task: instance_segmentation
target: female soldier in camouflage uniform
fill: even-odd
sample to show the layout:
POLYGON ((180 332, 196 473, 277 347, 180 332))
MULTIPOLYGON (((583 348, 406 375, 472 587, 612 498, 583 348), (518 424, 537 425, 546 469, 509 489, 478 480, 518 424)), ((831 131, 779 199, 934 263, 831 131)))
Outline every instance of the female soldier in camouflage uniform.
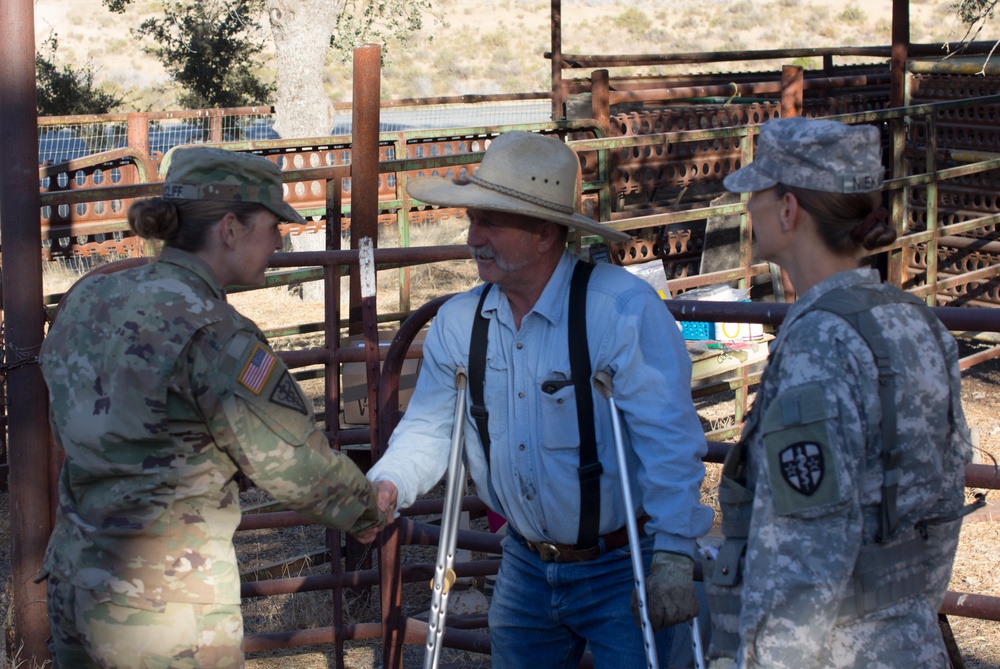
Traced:
MULTIPOLYGON (((706 561, 706 582, 713 618, 711 655, 735 659, 735 665, 746 668, 948 668, 948 659, 935 616, 945 594, 959 534, 965 464, 972 454, 961 402, 955 340, 919 301, 880 281, 873 270, 858 269, 861 249, 873 249, 895 240, 879 198, 882 170, 878 129, 795 117, 763 124, 755 161, 725 178, 729 191, 752 192, 748 205, 760 257, 777 263, 787 272, 799 297, 784 320, 740 443, 728 454, 719 493, 726 539, 716 559, 706 561)), ((733 666, 733 660, 714 660, 712 667, 733 666)))
POLYGON ((362 541, 371 541, 385 517, 376 507, 374 487, 348 458, 334 451, 314 421, 312 406, 257 327, 226 302, 225 286, 261 284, 269 257, 281 244, 278 222, 303 219, 283 200, 279 167, 260 157, 200 147, 179 149, 172 153, 162 197, 139 201, 129 210, 129 224, 139 236, 166 241, 158 261, 111 275, 96 276, 77 285, 65 301, 42 347, 41 364, 49 388, 52 429, 66 456, 60 477, 58 519, 44 559, 54 654, 62 669, 136 669, 237 668, 243 666, 240 582, 232 539, 240 517, 238 479, 243 473, 278 500, 318 522, 355 533, 362 541))

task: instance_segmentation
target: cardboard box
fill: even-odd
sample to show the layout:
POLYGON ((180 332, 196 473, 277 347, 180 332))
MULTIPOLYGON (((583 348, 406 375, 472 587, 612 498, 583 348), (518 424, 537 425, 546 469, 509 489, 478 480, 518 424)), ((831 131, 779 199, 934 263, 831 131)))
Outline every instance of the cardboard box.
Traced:
POLYGON ((762 324, 758 323, 744 323, 718 322, 714 324, 714 339, 718 341, 743 341, 762 339, 764 334, 762 324))
MULTIPOLYGON (((342 388, 341 399, 343 407, 343 422, 349 425, 367 425, 369 421, 368 404, 368 390, 366 374, 366 362, 353 362, 342 365, 342 388)), ((415 386, 422 359, 412 358, 404 361, 400 378, 399 400, 401 412, 405 410, 415 386)), ((364 349, 364 335, 355 335, 344 340, 340 346, 364 349)), ((381 353, 383 358, 395 334, 387 332, 379 332, 381 353)), ((415 341, 422 340, 426 333, 422 331, 416 336, 415 341)))

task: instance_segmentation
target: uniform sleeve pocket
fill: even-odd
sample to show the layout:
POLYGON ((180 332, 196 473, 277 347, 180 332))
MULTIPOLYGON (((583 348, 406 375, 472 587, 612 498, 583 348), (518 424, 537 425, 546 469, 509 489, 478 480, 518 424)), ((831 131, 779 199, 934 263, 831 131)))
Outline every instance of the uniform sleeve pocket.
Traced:
POLYGON ((774 509, 778 515, 821 515, 825 510, 842 502, 845 496, 840 481, 839 451, 835 447, 837 409, 836 404, 827 399, 821 385, 816 382, 788 389, 775 397, 769 405, 763 417, 762 433, 767 474, 773 496, 774 509))

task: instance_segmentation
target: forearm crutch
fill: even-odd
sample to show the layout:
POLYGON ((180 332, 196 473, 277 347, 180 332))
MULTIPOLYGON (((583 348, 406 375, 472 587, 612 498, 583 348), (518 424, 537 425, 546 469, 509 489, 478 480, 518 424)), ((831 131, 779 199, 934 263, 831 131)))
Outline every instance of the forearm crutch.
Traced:
POLYGON ((690 621, 694 659, 694 669, 707 669, 702 641, 699 619, 697 615, 690 621))
POLYGON ((456 580, 454 564, 465 477, 464 450, 464 431, 467 375, 464 367, 459 367, 455 372, 456 396, 456 405, 449 462, 448 466, 440 538, 434 576, 431 582, 432 596, 423 669, 437 669, 441 652, 449 592, 456 580))
POLYGON ((633 502, 619 415, 613 395, 612 378, 606 371, 600 371, 595 376, 593 382, 599 393, 608 400, 611 412, 617 462, 626 511, 626 523, 635 583, 639 605, 640 621, 646 658, 647 669, 659 669, 658 660, 652 627, 649 618, 645 582, 645 570, 642 557, 638 527, 635 515, 635 507, 633 502))
MULTIPOLYGON (((645 584, 645 572, 641 557, 641 550, 638 530, 628 474, 624 444, 618 410, 614 400, 611 376, 605 370, 595 374, 594 384, 600 394, 608 399, 611 412, 617 459, 624 499, 627 511, 627 527, 635 581, 640 609, 640 615, 648 668, 658 669, 658 662, 652 629, 648 614, 645 584)), ((694 655, 695 669, 706 669, 698 619, 696 615, 690 623, 694 655)))

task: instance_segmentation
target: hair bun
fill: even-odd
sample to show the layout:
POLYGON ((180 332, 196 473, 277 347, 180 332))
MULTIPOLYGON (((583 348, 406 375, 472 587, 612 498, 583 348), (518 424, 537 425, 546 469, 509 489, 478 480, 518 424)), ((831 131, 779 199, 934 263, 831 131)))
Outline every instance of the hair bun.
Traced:
POLYGON ((169 243, 176 238, 180 228, 179 215, 175 204, 160 197, 154 197, 137 201, 130 206, 128 213, 128 223, 133 232, 144 239, 158 239, 169 243))

